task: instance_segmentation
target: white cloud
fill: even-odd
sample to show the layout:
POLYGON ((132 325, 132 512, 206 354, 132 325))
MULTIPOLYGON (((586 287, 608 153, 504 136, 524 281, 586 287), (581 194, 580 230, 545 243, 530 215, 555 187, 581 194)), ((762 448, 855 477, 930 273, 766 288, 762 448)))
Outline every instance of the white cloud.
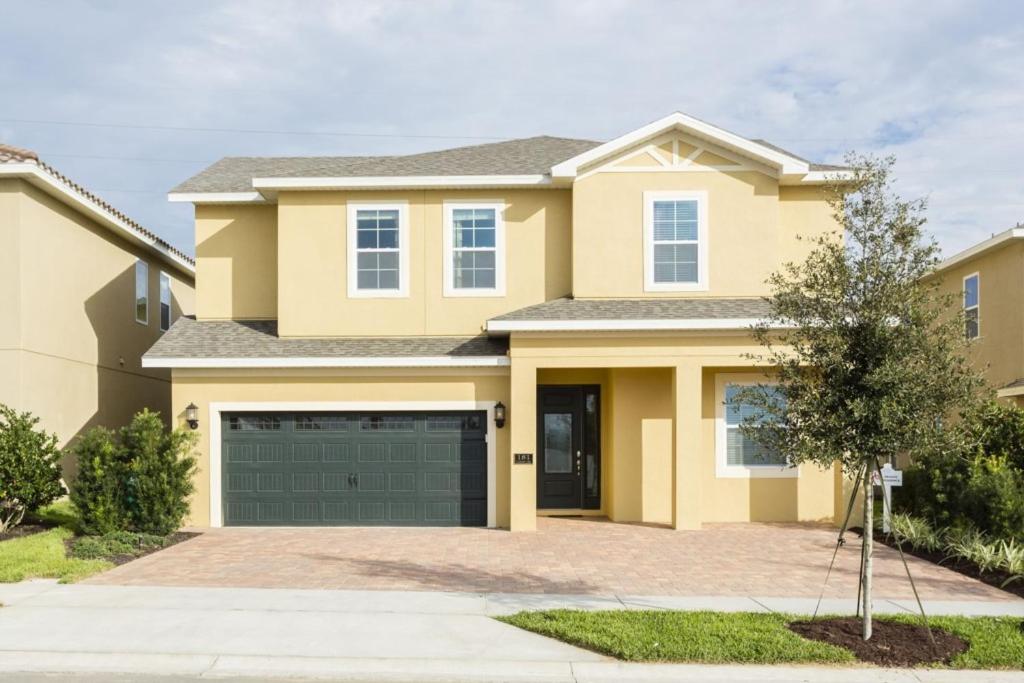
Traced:
MULTIPOLYGON (((1024 150, 1024 50, 1024 12, 1016 3, 940 2, 868 3, 585 1, 254 2, 188 4, 188 10, 142 3, 15 6, 4 19, 11 26, 0 59, 0 78, 23 96, 5 104, 0 114, 11 118, 104 121, 227 128, 348 131, 379 133, 518 136, 544 133, 606 139, 678 109, 747 135, 762 137, 816 160, 836 161, 846 149, 896 154, 903 192, 931 197, 930 225, 947 251, 960 249, 1024 217, 1024 185, 1017 161, 1024 150), (42 22, 50 28, 45 52, 29 37, 42 22)), ((323 137, 74 128, 0 122, 11 142, 53 153, 198 160, 194 163, 123 162, 53 157, 54 163, 96 188, 149 191, 112 193, 110 199, 177 243, 191 242, 188 208, 165 204, 162 191, 224 154, 318 154, 393 153, 460 144, 457 140, 323 137)))

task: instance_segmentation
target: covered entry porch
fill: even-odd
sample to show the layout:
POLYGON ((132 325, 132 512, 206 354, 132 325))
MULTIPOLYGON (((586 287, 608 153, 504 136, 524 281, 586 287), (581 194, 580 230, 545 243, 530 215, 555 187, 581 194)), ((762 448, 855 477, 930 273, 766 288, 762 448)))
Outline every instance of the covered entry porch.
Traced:
POLYGON ((746 332, 709 335, 647 332, 642 335, 618 333, 576 335, 537 333, 513 333, 510 342, 510 426, 509 527, 514 531, 536 530, 538 516, 603 516, 613 521, 661 525, 677 529, 699 529, 708 522, 833 522, 843 479, 836 468, 825 470, 811 466, 743 465, 726 446, 740 437, 725 415, 724 402, 729 386, 764 381, 769 377, 746 356, 757 347, 746 332))

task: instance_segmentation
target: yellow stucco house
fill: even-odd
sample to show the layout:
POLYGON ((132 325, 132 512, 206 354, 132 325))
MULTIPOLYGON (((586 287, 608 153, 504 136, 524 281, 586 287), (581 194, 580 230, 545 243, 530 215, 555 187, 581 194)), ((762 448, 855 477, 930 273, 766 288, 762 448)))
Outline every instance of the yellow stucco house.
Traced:
POLYGON ((746 354, 757 350, 748 327, 765 315, 766 277, 784 262, 801 258, 809 246, 797 238, 836 229, 821 186, 842 168, 816 165, 763 141, 747 139, 677 112, 608 142, 538 137, 400 157, 225 158, 174 189, 169 199, 195 205, 197 296, 195 318, 182 318, 144 357, 143 366, 172 371, 174 415, 199 431, 201 465, 190 522, 199 525, 479 525, 532 531, 539 515, 589 515, 696 530, 705 522, 833 520, 842 481, 837 471, 787 467, 781 454, 764 455, 737 430, 743 407, 729 400, 738 385, 764 378, 746 354))
POLYGON ((44 428, 57 434, 62 448, 88 427, 99 425, 115 428, 127 423, 134 413, 148 407, 170 417, 170 371, 141 366, 141 355, 183 314, 194 312, 194 261, 27 150, 0 144, 0 395, 0 403, 38 415, 44 428))
POLYGON ((953 295, 963 308, 966 339, 971 341, 968 352, 974 365, 983 371, 987 381, 996 391, 998 397, 1024 405, 1024 228, 1018 226, 998 234, 944 260, 936 270, 944 291, 953 295))

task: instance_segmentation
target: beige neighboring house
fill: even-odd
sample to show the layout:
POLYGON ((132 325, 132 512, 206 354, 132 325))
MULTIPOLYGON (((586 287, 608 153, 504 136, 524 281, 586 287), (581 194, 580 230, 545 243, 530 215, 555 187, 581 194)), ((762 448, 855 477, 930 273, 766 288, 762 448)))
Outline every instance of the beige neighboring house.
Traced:
POLYGON ((57 434, 63 447, 91 425, 119 427, 144 407, 159 411, 171 422, 170 372, 141 366, 141 356, 181 315, 194 312, 194 261, 40 159, 34 152, 0 144, 0 398, 0 403, 38 415, 44 428, 57 434))
POLYGON ((749 327, 765 316, 766 277, 787 261, 804 258, 812 237, 837 229, 822 186, 848 169, 816 164, 762 141, 746 138, 681 113, 675 113, 606 142, 543 136, 397 157, 225 158, 175 188, 170 199, 195 204, 197 267, 197 318, 182 317, 144 357, 145 367, 173 371, 173 415, 189 417, 199 436, 199 469, 191 516, 194 525, 480 525, 532 531, 539 515, 590 515, 690 529, 717 522, 833 520, 843 480, 835 468, 789 467, 783 454, 762 452, 739 429, 740 416, 751 409, 735 399, 739 386, 767 378, 748 356, 759 349, 749 327))
POLYGON ((965 319, 965 337, 971 341, 969 354, 976 367, 983 370, 987 380, 999 397, 1024 405, 1024 229, 1018 225, 952 256, 941 263, 937 271, 942 280, 944 292, 955 294, 963 308, 965 319))

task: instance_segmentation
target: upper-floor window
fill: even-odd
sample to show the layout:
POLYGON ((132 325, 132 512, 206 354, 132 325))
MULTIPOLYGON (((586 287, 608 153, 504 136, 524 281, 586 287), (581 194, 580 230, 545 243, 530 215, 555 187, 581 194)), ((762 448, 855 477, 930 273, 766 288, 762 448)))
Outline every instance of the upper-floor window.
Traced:
POLYGON ((965 335, 967 339, 973 339, 979 337, 980 333, 980 319, 979 315, 980 301, 980 277, 978 273, 967 276, 963 279, 963 301, 965 325, 965 335))
POLYGON ((687 291, 706 290, 708 286, 707 259, 707 198, 704 192, 644 192, 645 291, 687 291))
POLYGON ((444 276, 444 296, 502 296, 505 292, 505 238, 502 212, 505 206, 499 202, 471 202, 467 203, 445 203, 444 238, 445 259, 444 276))
POLYGON ((148 264, 141 260, 137 260, 135 267, 135 321, 142 324, 148 324, 149 280, 149 273, 148 264))
POLYGON ((159 281, 160 287, 160 327, 161 331, 167 331, 171 324, 172 307, 171 302, 171 280, 167 273, 161 272, 159 281))
POLYGON ((350 202, 348 210, 348 293, 350 297, 408 297, 409 266, 408 215, 407 203, 362 203, 350 202))

